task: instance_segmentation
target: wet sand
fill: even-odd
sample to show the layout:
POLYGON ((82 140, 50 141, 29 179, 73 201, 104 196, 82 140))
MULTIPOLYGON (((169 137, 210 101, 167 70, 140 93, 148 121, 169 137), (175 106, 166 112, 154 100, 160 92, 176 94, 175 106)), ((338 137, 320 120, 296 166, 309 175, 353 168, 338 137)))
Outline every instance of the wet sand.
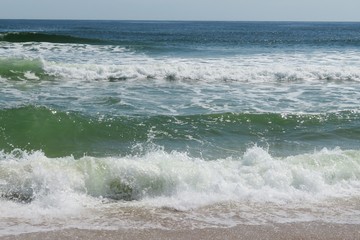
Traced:
POLYGON ((334 224, 314 222, 308 222, 306 223, 276 224, 268 225, 241 225, 231 228, 208 228, 204 229, 172 230, 146 229, 148 230, 126 229, 113 231, 105 230, 94 230, 68 229, 55 231, 45 232, 29 233, 17 235, 0 237, 1 240, 43 240, 78 239, 94 240, 103 239, 115 240, 124 239, 149 240, 156 239, 209 239, 213 240, 234 239, 256 239, 260 240, 265 239, 282 239, 287 240, 291 239, 302 240, 306 239, 317 240, 329 240, 334 239, 355 240, 360 239, 360 225, 340 224, 334 224))

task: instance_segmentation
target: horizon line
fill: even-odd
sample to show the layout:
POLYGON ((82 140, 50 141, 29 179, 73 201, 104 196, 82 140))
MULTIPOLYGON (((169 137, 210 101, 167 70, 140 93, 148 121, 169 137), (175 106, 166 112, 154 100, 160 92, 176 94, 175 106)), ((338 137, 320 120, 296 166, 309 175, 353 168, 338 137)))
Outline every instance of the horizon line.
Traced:
POLYGON ((183 20, 179 20, 171 19, 173 20, 159 19, 89 19, 83 19, 61 18, 8 18, 0 18, 0 20, 11 20, 34 21, 125 21, 131 21, 148 22, 152 21, 153 22, 302 22, 307 23, 305 22, 312 23, 360 23, 360 20, 356 21, 352 20, 188 20, 190 19, 183 20))

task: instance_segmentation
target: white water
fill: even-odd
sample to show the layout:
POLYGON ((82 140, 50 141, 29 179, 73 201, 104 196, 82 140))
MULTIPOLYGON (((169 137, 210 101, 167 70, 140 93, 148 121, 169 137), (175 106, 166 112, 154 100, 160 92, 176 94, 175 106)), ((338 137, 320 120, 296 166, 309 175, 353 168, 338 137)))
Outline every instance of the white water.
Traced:
POLYGON ((14 78, 21 81, 5 81, 6 76, 0 76, 0 80, 2 84, 0 106, 13 108, 23 102, 33 105, 50 105, 60 106, 70 111, 82 112, 85 106, 87 114, 93 105, 100 104, 94 111, 104 114, 111 113, 112 115, 153 114, 174 115, 216 112, 277 112, 294 113, 305 112, 316 113, 346 111, 357 111, 360 94, 358 81, 360 80, 360 52, 355 50, 294 52, 276 52, 264 54, 247 54, 224 57, 202 58, 191 57, 185 58, 170 56, 150 56, 133 52, 117 46, 101 46, 80 44, 32 43, 14 43, 0 42, 0 62, 5 65, 17 67, 14 78), (111 97, 119 103, 104 106, 105 97, 111 97), (51 81, 42 81, 40 74, 48 76, 51 81), (34 72, 31 68, 42 69, 43 72, 34 72), (19 65, 24 67, 24 71, 19 70, 19 65), (161 98, 157 97, 161 93, 161 98), (144 102, 148 103, 145 107, 144 102))
POLYGON ((259 224, 267 222, 322 221, 359 224, 360 214, 358 207, 360 199, 360 151, 324 150, 308 154, 279 158, 275 158, 262 148, 252 146, 238 159, 221 159, 210 161, 189 157, 186 153, 154 151, 142 156, 114 157, 102 158, 86 157, 76 160, 72 157, 48 158, 41 152, 29 153, 18 151, 8 154, 2 153, 0 163, 0 191, 2 195, 0 207, 0 236, 4 234, 72 227, 88 228, 93 227, 111 229, 119 227, 168 227, 172 224, 187 227, 231 226, 238 223, 259 224), (162 222, 163 218, 171 218, 171 222, 162 222), (115 200, 111 199, 132 199, 131 201, 115 200), (28 198, 32 199, 27 203, 21 202, 28 198))
MULTIPOLYGON (((35 43, 14 43, 0 42, 0 58, 41 59, 46 73, 63 79, 76 81, 83 80, 87 81, 115 79, 140 80, 152 79, 212 82, 234 81, 247 82, 282 82, 331 80, 332 81, 360 81, 359 63, 360 59, 360 53, 354 50, 332 51, 327 52, 321 51, 285 53, 279 52, 264 54, 251 54, 223 57, 186 58, 163 56, 149 56, 141 54, 116 46, 101 46, 81 44, 35 43)), ((28 74, 29 80, 36 79, 35 75, 28 74)))

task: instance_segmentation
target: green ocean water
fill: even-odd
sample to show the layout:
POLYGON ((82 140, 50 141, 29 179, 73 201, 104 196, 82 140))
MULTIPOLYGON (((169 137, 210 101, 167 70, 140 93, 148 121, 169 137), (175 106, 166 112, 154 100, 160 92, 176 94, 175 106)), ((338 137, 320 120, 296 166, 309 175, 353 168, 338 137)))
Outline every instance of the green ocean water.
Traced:
POLYGON ((137 154, 141 152, 135 146, 139 144, 159 146, 172 150, 187 151, 196 156, 200 154, 207 159, 242 154, 249 146, 257 144, 275 151, 278 154, 291 154, 314 150, 314 145, 320 149, 324 147, 335 148, 346 143, 346 147, 354 147, 358 144, 359 128, 359 113, 348 111, 323 114, 238 113, 222 113, 175 116, 156 115, 152 116, 89 116, 79 113, 58 111, 43 107, 26 106, 13 109, 5 109, 1 111, 0 122, 1 128, 0 132, 1 138, 0 143, 4 151, 10 152, 14 149, 20 149, 29 151, 40 150, 50 157, 58 157, 72 155, 80 157, 86 154, 97 156, 137 154))

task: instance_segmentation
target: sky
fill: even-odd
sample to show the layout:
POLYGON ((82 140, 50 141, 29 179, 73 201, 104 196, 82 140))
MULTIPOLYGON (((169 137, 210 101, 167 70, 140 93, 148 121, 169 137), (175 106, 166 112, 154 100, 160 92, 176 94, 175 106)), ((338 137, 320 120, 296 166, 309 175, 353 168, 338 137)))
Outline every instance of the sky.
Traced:
POLYGON ((360 0, 0 0, 0 19, 97 19, 112 20, 209 20, 242 21, 360 21, 360 0))

